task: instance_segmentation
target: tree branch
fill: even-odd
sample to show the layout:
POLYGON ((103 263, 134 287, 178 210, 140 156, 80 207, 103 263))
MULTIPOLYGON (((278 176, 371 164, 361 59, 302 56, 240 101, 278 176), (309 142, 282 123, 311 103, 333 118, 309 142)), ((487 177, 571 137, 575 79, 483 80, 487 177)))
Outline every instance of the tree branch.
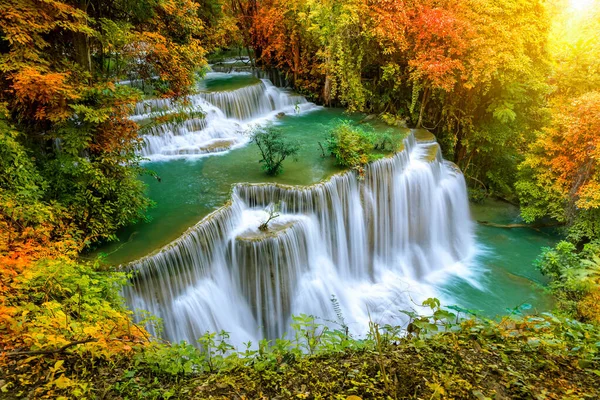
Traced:
POLYGON ((509 229, 518 228, 528 228, 538 230, 541 228, 561 226, 565 224, 561 223, 531 224, 520 223, 502 224, 486 221, 482 221, 478 220, 477 223, 481 225, 489 226, 493 227, 509 229))
POLYGON ((57 349, 46 350, 24 351, 8 352, 2 353, 7 355, 7 357, 15 357, 25 355, 34 355, 51 354, 60 353, 71 347, 82 344, 93 342, 97 342, 99 340, 91 337, 87 339, 81 340, 71 342, 57 349))

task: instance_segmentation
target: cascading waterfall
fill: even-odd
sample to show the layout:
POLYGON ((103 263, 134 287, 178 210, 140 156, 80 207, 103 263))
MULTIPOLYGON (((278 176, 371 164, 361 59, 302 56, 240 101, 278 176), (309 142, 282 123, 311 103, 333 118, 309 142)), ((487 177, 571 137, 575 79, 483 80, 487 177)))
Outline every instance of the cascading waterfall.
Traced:
POLYGON ((274 111, 285 110, 283 109, 309 104, 305 98, 301 96, 291 94, 276 87, 268 79, 262 79, 259 83, 230 91, 210 92, 199 94, 203 99, 222 110, 228 118, 232 118, 241 121, 249 121, 269 114, 274 111))
MULTIPOLYGON (((248 130, 254 125, 273 118, 280 113, 298 114, 317 108, 313 103, 309 103, 305 98, 274 86, 268 79, 261 79, 258 83, 234 90, 215 92, 204 92, 188 97, 189 105, 182 111, 191 111, 191 117, 181 123, 165 123, 147 126, 147 132, 142 136, 143 142, 140 154, 152 160, 220 152, 246 144, 248 140, 248 130)), ((152 99, 138 103, 131 118, 143 124, 153 117, 181 111, 171 99, 152 99)), ((207 77, 216 74, 208 72, 207 77)))
POLYGON ((328 320, 337 319, 330 298, 334 295, 352 332, 365 334, 370 319, 382 323, 403 324, 399 310, 412 308, 426 298, 435 295, 435 283, 441 274, 463 272, 474 250, 474 244, 464 177, 454 165, 443 160, 433 136, 410 134, 404 141, 404 150, 368 165, 362 182, 354 171, 337 174, 325 182, 305 187, 270 184, 238 184, 233 188, 231 201, 187 231, 177 240, 154 254, 132 263, 127 267, 137 271, 130 285, 123 290, 130 308, 146 310, 164 320, 164 338, 174 341, 185 340, 193 344, 205 331, 229 331, 234 344, 283 336, 288 329, 292 315, 309 314, 328 320), (267 219, 266 208, 278 203, 281 216, 271 222, 267 232, 259 231, 258 226, 267 219))

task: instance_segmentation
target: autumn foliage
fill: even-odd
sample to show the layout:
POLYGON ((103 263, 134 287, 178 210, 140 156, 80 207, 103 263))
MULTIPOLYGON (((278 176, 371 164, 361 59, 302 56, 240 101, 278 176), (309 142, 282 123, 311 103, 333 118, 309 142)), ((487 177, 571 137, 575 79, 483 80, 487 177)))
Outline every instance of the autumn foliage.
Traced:
MULTIPOLYGON (((532 145, 531 150, 521 167, 522 178, 517 184, 523 203, 523 215, 530 221, 549 215, 559 221, 574 223, 578 218, 580 212, 594 212, 600 209, 600 138, 600 92, 589 92, 560 107, 554 117, 552 125, 543 131, 532 145)), ((594 238, 600 233, 593 224, 580 234, 585 237, 594 238)))
POLYGON ((365 1, 351 0, 336 2, 313 0, 277 1, 256 1, 250 40, 259 64, 276 67, 286 72, 296 88, 327 104, 340 104, 351 110, 384 113, 415 126, 423 126, 435 132, 448 158, 453 159, 473 182, 485 182, 483 189, 509 197, 514 196, 513 185, 521 156, 534 132, 546 123, 542 97, 547 93, 548 56, 545 48, 549 22, 545 17, 546 9, 540 1, 504 0, 493 3, 475 0, 412 1, 388 0, 365 1))
POLYGON ((132 324, 129 312, 124 309, 118 292, 126 277, 94 262, 76 261, 81 253, 102 241, 114 239, 117 229, 144 218, 150 204, 139 177, 144 171, 140 165, 138 125, 129 118, 133 107, 144 95, 184 97, 194 91, 194 82, 205 64, 205 46, 213 48, 223 35, 215 26, 220 12, 190 0, 108 1, 8 0, 0 2, 0 294, 0 398, 9 391, 18 396, 58 398, 62 392, 81 397, 91 389, 73 371, 95 362, 127 354, 148 339, 144 330, 132 324), (136 81, 145 91, 118 83, 126 79, 136 81), (11 372, 10 386, 3 376, 11 372))
POLYGON ((600 6, 596 5, 583 14, 556 11, 556 22, 550 34, 549 48, 554 61, 552 74, 548 77, 554 88, 548 104, 553 116, 547 127, 540 132, 530 146, 525 159, 520 167, 519 178, 516 185, 522 205, 522 216, 529 221, 550 218, 567 225, 569 238, 578 244, 596 240, 600 234, 600 140, 598 134, 600 130, 600 69, 598 63, 600 52, 597 33, 600 26, 600 6))

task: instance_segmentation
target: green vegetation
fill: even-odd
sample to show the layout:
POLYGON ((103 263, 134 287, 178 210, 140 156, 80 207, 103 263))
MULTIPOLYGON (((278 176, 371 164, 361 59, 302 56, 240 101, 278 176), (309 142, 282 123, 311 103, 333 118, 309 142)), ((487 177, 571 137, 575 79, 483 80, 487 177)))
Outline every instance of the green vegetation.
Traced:
POLYGON ((402 137, 389 132, 376 132, 372 129, 368 129, 362 126, 357 126, 349 121, 341 121, 336 126, 331 129, 329 138, 326 143, 327 149, 336 159, 337 163, 341 166, 362 170, 362 167, 369 162, 381 157, 381 152, 393 152, 399 149, 402 137))
POLYGON ((4 273, 1 284, 11 284, 2 288, 3 297, 0 307, 0 330, 2 334, 2 351, 0 355, 0 398, 20 398, 27 395, 33 398, 57 398, 59 393, 65 393, 72 397, 82 398, 93 389, 87 372, 117 361, 147 343, 148 337, 144 329, 133 324, 130 319, 130 312, 125 310, 119 291, 127 281, 126 274, 106 271, 98 264, 73 262, 67 255, 55 259, 49 258, 34 263, 18 274, 18 264, 14 264, 12 275, 4 273))
POLYGON ((586 244, 579 253, 571 242, 562 241, 553 248, 545 248, 535 263, 542 273, 550 278, 549 288, 558 300, 558 308, 568 317, 596 324, 600 323, 600 245, 598 241, 586 244))
MULTIPOLYGON (((477 317, 458 307, 440 308, 438 299, 428 299, 423 305, 430 308, 430 314, 423 316, 405 310, 411 319, 407 328, 370 324, 370 333, 363 339, 353 338, 344 327, 343 318, 334 327, 321 324, 313 317, 304 315, 294 317, 291 336, 271 341, 264 340, 239 352, 233 352, 227 332, 207 333, 198 339, 199 348, 185 343, 170 345, 148 344, 132 357, 118 358, 109 364, 84 358, 86 351, 80 348, 65 356, 67 361, 53 367, 52 376, 61 374, 60 382, 46 387, 37 382, 39 392, 50 389, 53 395, 120 398, 179 398, 183 399, 284 397, 345 399, 352 395, 362 398, 537 398, 541 392, 546 398, 563 399, 595 398, 600 394, 600 335, 594 326, 548 314, 524 315, 525 304, 499 322, 477 317)), ((28 387, 22 383, 15 384, 13 372, 5 376, 10 382, 3 392, 19 393, 28 387)))
POLYGON ((358 127, 353 126, 350 122, 344 121, 331 130, 330 137, 327 142, 327 149, 336 159, 339 165, 347 167, 357 167, 366 164, 370 159, 371 153, 374 149, 372 138, 367 132, 358 127))
POLYGON ((281 130, 274 127, 270 126, 265 128, 260 128, 252 135, 252 142, 256 144, 260 152, 262 157, 259 161, 262 165, 262 169, 269 175, 276 175, 282 172, 283 168, 282 164, 285 159, 298 153, 299 147, 297 143, 293 143, 287 140, 281 130))

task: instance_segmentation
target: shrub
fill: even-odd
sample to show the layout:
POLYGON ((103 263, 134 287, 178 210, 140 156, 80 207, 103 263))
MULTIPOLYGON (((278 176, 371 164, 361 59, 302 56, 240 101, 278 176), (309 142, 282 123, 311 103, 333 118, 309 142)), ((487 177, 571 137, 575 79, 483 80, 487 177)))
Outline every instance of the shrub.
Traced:
POLYGON ((15 276, 0 262, 0 282, 8 282, 7 287, 0 299, 0 384, 0 398, 5 398, 6 393, 13 393, 15 398, 59 398, 70 393, 69 398, 88 398, 93 388, 89 381, 92 377, 90 370, 106 363, 113 363, 127 357, 147 344, 148 333, 130 321, 131 313, 125 309, 119 291, 128 279, 126 273, 103 270, 98 263, 76 262, 64 257, 44 259, 31 264, 20 274, 15 276))
POLYGON ((285 139, 283 132, 279 129, 272 127, 267 127, 256 131, 253 135, 252 140, 258 147, 262 157, 260 161, 263 170, 269 175, 277 175, 283 171, 282 163, 287 157, 296 155, 299 150, 298 144, 285 139))
POLYGON ((375 134, 373 140, 374 149, 376 150, 388 152, 393 152, 397 151, 400 146, 401 141, 401 137, 392 133, 388 131, 383 132, 375 134))
POLYGON ((597 305, 596 299, 600 290, 600 242, 596 241, 586 244, 579 253, 574 245, 566 241, 561 241, 553 248, 544 248, 542 253, 536 261, 537 268, 551 280, 549 287, 558 300, 558 307, 569 316, 585 321, 600 321, 600 309, 597 305))
POLYGON ((374 145, 369 133, 358 127, 352 126, 349 121, 342 121, 330 131, 330 136, 327 142, 327 147, 331 154, 335 157, 338 164, 345 167, 355 167, 362 164, 366 164, 369 160, 369 153, 374 150, 374 145))
POLYGON ((379 155, 374 153, 374 151, 387 152, 394 152, 399 148, 401 137, 390 132, 377 132, 357 126, 353 126, 350 121, 342 121, 330 131, 330 136, 327 141, 327 147, 330 153, 335 157, 338 164, 344 167, 358 168, 363 165, 378 158, 379 155))

